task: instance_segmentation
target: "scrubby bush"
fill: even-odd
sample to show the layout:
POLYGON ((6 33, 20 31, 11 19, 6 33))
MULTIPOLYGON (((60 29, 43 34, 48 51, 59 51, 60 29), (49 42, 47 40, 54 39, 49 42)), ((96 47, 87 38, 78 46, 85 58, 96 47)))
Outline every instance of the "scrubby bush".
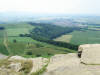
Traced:
POLYGON ((40 57, 41 55, 42 54, 37 54, 36 57, 40 57))
POLYGON ((31 55, 34 54, 30 51, 26 52, 27 55, 31 55))
POLYGON ((22 71, 26 74, 30 73, 31 70, 33 66, 33 62, 30 60, 26 60, 28 61, 21 61, 22 67, 23 68, 19 71, 22 71))
POLYGON ((16 43, 17 41, 18 40, 14 39, 13 42, 16 43))

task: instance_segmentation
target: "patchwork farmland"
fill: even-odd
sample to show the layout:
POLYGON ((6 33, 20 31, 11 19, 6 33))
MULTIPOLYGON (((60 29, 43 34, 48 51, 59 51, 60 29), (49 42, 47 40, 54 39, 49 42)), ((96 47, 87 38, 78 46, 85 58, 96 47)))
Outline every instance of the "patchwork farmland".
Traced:
POLYGON ((61 47, 59 47, 49 44, 41 42, 35 40, 30 37, 21 37, 20 34, 29 34, 31 30, 35 28, 34 26, 30 25, 27 23, 18 23, 14 24, 0 24, 0 26, 6 27, 5 28, 4 30, 0 30, 0 51, 2 54, 9 55, 20 55, 26 57, 36 57, 40 56, 45 57, 49 57, 55 54, 58 54, 71 52, 75 52, 75 51, 61 47))

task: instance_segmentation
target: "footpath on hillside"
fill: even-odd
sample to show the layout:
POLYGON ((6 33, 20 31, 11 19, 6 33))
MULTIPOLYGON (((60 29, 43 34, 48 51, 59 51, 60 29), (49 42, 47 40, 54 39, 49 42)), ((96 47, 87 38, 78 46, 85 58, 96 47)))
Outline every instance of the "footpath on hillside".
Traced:
POLYGON ((6 31, 5 30, 4 37, 4 42, 3 43, 6 48, 6 49, 10 55, 10 50, 8 46, 8 36, 6 31))

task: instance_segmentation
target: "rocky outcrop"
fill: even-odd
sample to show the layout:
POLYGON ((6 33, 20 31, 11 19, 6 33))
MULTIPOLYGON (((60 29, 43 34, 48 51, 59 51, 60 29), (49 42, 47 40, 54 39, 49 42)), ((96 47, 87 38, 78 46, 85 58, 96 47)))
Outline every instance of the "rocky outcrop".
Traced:
POLYGON ((81 58, 82 59, 80 59, 82 63, 87 64, 88 64, 92 65, 90 64, 94 65, 92 64, 96 65, 100 65, 100 44, 87 44, 83 45, 80 45, 79 50, 79 52, 82 51, 81 58))
POLYGON ((100 67, 100 64, 99 66, 100 60, 100 44, 87 44, 85 45, 80 45, 78 52, 78 54, 74 53, 64 54, 56 55, 52 57, 51 58, 50 62, 47 68, 47 71, 42 75, 100 75, 100 69, 99 71, 100 67))
POLYGON ((41 57, 35 58, 26 58, 19 56, 13 56, 8 59, 6 59, 1 63, 0 64, 2 64, 1 68, 0 66, 0 75, 31 75, 31 74, 36 72, 40 70, 41 68, 42 70, 42 67, 46 65, 46 63, 47 65, 49 60, 46 58, 41 57))
POLYGON ((74 53, 72 53, 68 54, 56 55, 52 57, 50 63, 47 68, 47 72, 46 72, 42 75, 94 75, 89 71, 88 71, 86 66, 85 65, 80 63, 80 59, 76 56, 78 55, 74 53))
POLYGON ((80 45, 78 52, 78 53, 61 54, 56 54, 58 55, 53 56, 49 59, 40 57, 38 58, 26 58, 19 56, 13 56, 8 59, 10 62, 11 63, 7 62, 9 63, 7 67, 7 63, 6 65, 5 63, 6 67, 4 65, 0 67, 0 75, 25 75, 24 73, 26 73, 26 75, 40 75, 40 74, 43 75, 100 75, 100 54, 99 50, 100 48, 100 44, 88 44, 84 45, 80 45), (44 71, 44 65, 46 69, 44 71), (37 72, 39 73, 34 73, 37 72), (32 65, 29 65, 30 64, 32 65), (48 66, 45 66, 46 65, 48 66))

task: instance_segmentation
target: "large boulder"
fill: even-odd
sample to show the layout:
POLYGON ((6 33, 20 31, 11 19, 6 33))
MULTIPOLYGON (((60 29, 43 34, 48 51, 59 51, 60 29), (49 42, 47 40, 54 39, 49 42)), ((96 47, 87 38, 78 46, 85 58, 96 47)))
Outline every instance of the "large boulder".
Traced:
POLYGON ((81 51, 81 59, 80 59, 82 63, 90 65, 100 65, 100 44, 87 44, 83 45, 80 45, 78 52, 79 50, 79 54, 81 51))
POLYGON ((62 54, 56 55, 52 57, 51 56, 50 63, 48 64, 47 71, 42 75, 94 75, 89 71, 88 71, 85 65, 80 63, 80 59, 78 58, 76 53, 71 53, 69 54, 62 54))
POLYGON ((3 64, 1 65, 0 66, 0 75, 31 75, 33 73, 40 71, 44 66, 48 64, 49 59, 41 57, 35 58, 25 58, 21 56, 13 56, 11 57, 4 60, 3 59, 1 63, 0 61, 0 64, 3 64), (27 74, 22 74, 25 73, 27 74))
POLYGON ((32 70, 31 70, 30 74, 33 73, 37 72, 38 71, 43 68, 47 63, 48 65, 48 61, 50 61, 46 58, 40 57, 36 58, 31 58, 28 60, 32 60, 33 64, 32 70))

